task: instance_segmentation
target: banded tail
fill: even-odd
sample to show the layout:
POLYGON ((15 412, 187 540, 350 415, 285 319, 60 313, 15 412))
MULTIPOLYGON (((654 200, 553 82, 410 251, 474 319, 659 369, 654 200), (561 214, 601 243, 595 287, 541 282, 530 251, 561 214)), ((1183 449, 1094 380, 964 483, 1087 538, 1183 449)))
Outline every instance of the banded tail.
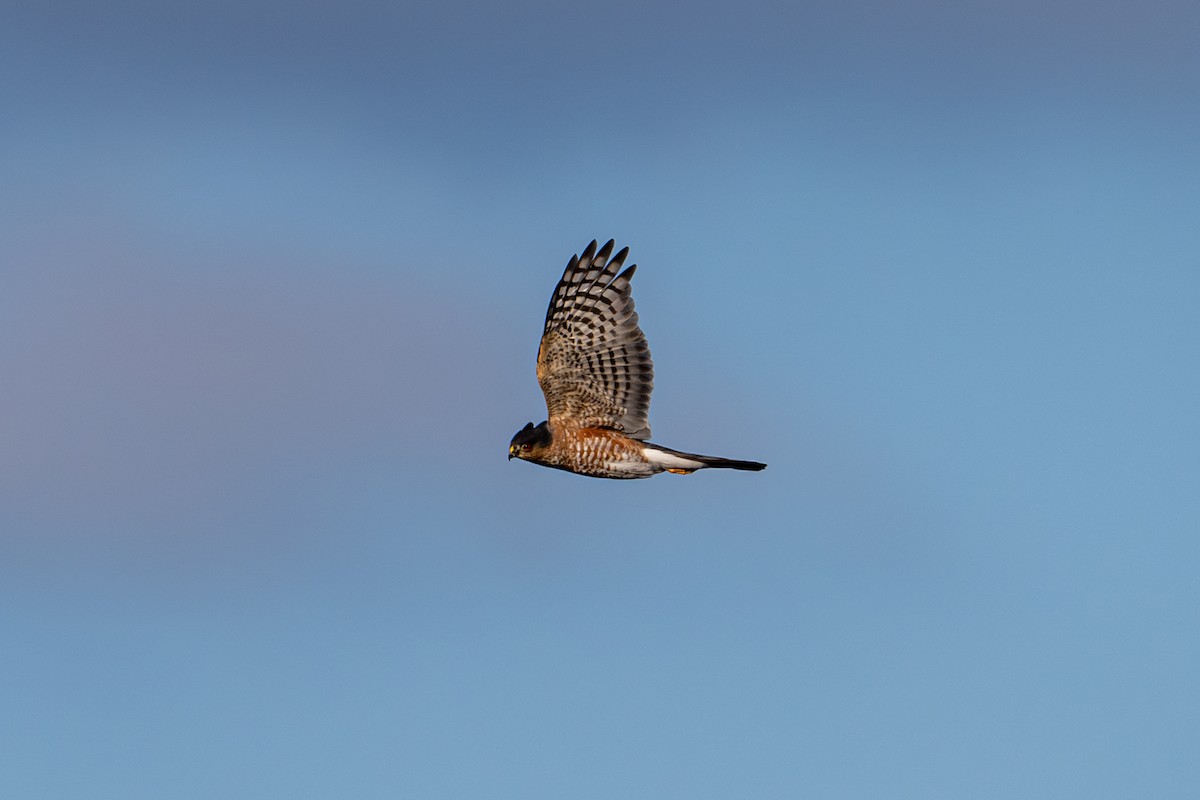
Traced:
POLYGON ((710 468, 725 468, 750 471, 761 471, 768 465, 759 462, 739 460, 681 452, 655 444, 646 442, 643 446, 642 453, 652 463, 668 471, 679 474, 687 474, 699 469, 710 468))

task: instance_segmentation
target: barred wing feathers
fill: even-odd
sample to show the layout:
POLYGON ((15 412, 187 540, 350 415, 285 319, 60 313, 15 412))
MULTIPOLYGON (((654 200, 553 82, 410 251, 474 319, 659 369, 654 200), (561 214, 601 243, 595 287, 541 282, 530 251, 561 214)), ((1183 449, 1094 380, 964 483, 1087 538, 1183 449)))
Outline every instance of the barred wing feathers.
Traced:
POLYGON ((639 441, 649 438, 648 409, 653 383, 653 367, 649 348, 635 312, 629 284, 637 265, 621 270, 629 248, 610 258, 615 242, 611 240, 597 251, 597 242, 593 240, 580 256, 571 258, 550 300, 537 361, 537 378, 546 398, 550 424, 559 426, 611 428, 639 441))

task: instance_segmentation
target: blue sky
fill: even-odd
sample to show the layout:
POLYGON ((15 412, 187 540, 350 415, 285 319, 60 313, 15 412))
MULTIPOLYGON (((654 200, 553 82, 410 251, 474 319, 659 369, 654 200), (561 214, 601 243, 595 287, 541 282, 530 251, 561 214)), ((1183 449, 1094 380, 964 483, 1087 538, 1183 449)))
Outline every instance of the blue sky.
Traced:
POLYGON ((1011 798, 1191 797, 1198 791, 1200 435, 1197 362, 1200 234, 1200 14, 1193 3, 1038 3, 440 4, 436 10, 377 3, 40 4, 9 4, 0 23, 0 261, 0 686, 0 795, 16 797, 1011 798), (505 459, 511 433, 545 415, 532 364, 546 302, 566 260, 594 237, 631 246, 638 308, 655 357, 654 440, 675 448, 769 462, 765 473, 708 472, 633 482, 594 481, 505 459))

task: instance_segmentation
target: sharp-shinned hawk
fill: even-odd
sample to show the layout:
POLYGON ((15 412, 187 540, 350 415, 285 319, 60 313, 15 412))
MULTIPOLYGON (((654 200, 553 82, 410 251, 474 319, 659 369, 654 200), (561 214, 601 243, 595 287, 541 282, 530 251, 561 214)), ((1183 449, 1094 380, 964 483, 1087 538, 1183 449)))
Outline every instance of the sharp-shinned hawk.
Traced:
POLYGON ((762 471, 766 464, 679 452, 647 441, 651 434, 647 416, 653 381, 653 366, 647 342, 639 326, 629 284, 637 265, 621 270, 629 248, 610 258, 615 243, 611 240, 597 251, 597 242, 593 240, 580 256, 572 257, 551 297, 537 358, 537 377, 546 399, 549 419, 536 426, 530 422, 512 438, 508 456, 588 476, 619 479, 644 478, 665 471, 684 475, 706 467, 762 471))

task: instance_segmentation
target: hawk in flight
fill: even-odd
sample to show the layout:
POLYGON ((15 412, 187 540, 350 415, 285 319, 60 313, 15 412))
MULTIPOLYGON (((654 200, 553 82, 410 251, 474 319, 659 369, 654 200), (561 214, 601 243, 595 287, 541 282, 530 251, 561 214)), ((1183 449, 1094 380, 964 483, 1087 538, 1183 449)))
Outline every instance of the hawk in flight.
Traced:
POLYGON ((653 381, 653 366, 647 342, 639 326, 629 285, 637 265, 622 270, 628 247, 610 258, 615 243, 611 240, 597 251, 597 241, 592 241, 580 256, 572 257, 551 297, 537 358, 537 377, 546 399, 549 419, 538 425, 528 424, 512 438, 508 456, 593 477, 620 479, 645 478, 664 471, 685 475, 703 468, 764 469, 766 464, 679 452, 647 441, 651 434, 647 416, 653 381))

